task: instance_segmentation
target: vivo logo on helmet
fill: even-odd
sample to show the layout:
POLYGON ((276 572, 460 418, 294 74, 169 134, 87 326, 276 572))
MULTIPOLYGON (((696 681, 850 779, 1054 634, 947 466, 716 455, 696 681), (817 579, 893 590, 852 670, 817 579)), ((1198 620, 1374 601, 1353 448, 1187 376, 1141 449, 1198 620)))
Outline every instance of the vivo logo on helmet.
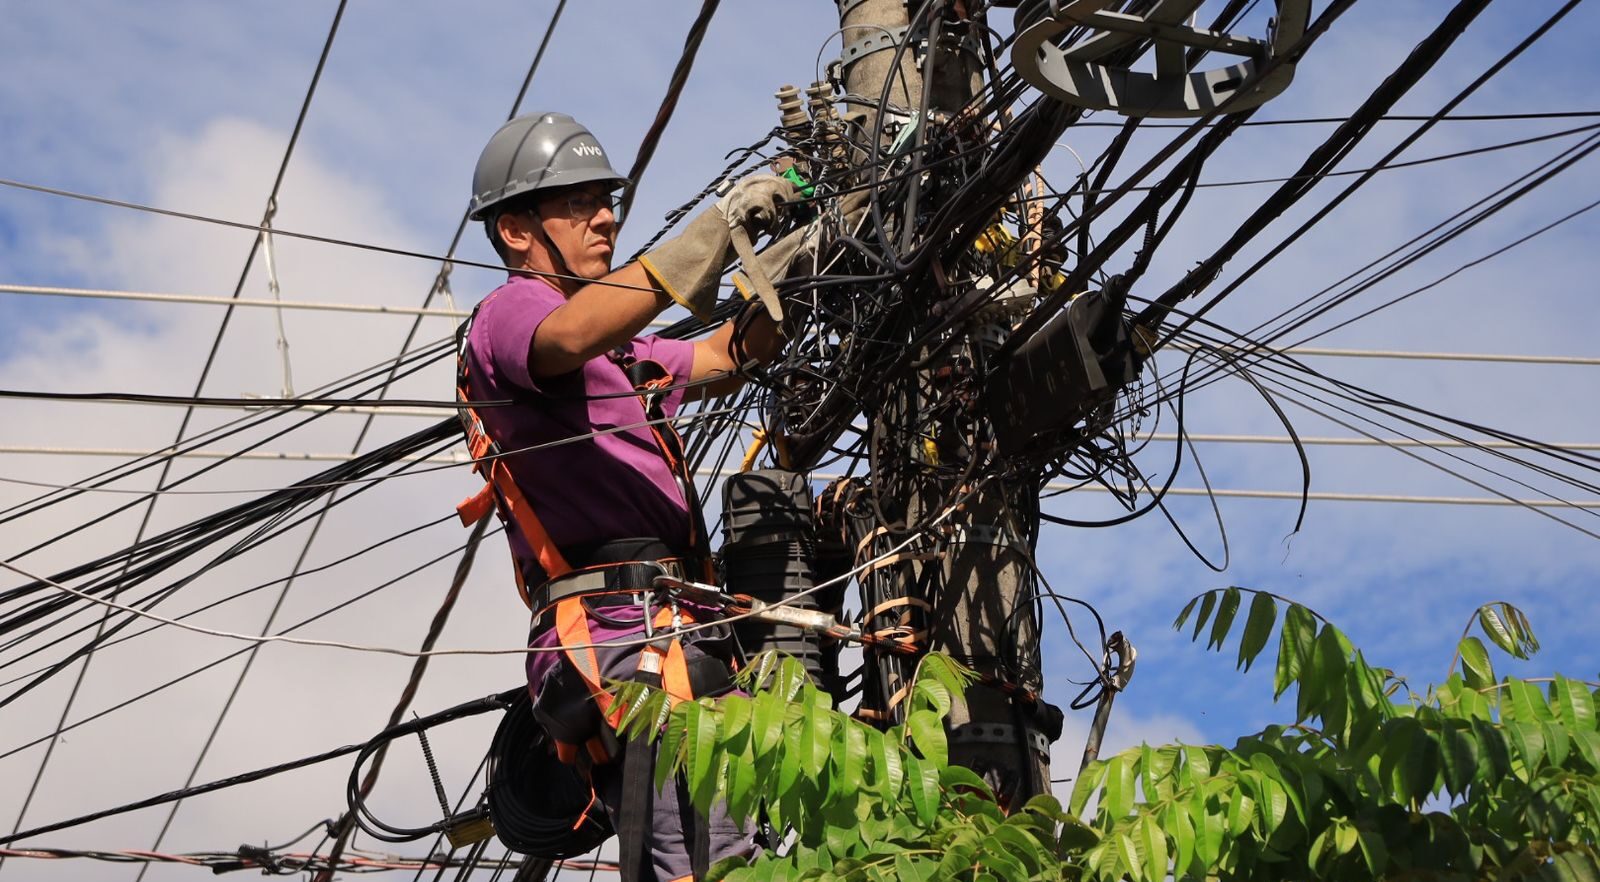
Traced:
POLYGON ((582 157, 599 157, 603 155, 602 151, 599 146, 590 144, 577 144, 572 149, 575 154, 582 157))

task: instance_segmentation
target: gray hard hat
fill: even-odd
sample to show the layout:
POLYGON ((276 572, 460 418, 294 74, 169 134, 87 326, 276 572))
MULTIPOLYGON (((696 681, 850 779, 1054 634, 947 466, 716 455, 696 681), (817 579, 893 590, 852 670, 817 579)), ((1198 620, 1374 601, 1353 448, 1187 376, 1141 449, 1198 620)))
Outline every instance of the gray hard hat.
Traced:
POLYGON ((600 181, 609 182, 620 188, 628 185, 630 181, 612 168, 603 149, 591 132, 568 115, 559 113, 533 113, 514 118, 499 129, 484 148, 475 169, 470 214, 472 220, 485 220, 493 207, 512 198, 537 191, 600 181))

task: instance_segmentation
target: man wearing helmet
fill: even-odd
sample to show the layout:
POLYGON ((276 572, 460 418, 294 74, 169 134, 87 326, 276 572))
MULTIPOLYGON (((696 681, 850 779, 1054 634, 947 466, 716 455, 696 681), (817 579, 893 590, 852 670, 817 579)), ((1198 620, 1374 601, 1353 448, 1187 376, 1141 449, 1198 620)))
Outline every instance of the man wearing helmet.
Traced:
POLYGON ((512 401, 463 411, 474 458, 489 483, 478 497, 463 504, 463 520, 482 517, 491 504, 505 524, 519 586, 534 615, 527 669, 535 716, 550 734, 562 760, 583 768, 619 837, 624 880, 693 879, 718 858, 754 853, 752 839, 717 809, 708 821, 695 816, 681 781, 656 793, 649 781, 652 746, 618 743, 614 728, 621 711, 605 692, 611 681, 645 679, 680 700, 727 689, 730 650, 717 627, 677 633, 698 611, 671 604, 649 590, 655 573, 706 579, 709 559, 705 530, 670 420, 684 400, 737 387, 740 359, 769 360, 782 343, 772 316, 760 309, 741 322, 737 355, 733 321, 695 342, 638 336, 652 319, 676 302, 706 319, 717 299, 719 278, 732 260, 731 237, 768 228, 797 193, 788 181, 769 175, 748 177, 672 239, 633 263, 611 270, 618 224, 616 194, 629 183, 613 169, 592 133, 565 114, 543 113, 514 118, 491 139, 477 165, 471 212, 511 272, 509 280, 485 298, 465 329, 458 391, 467 402, 512 401))

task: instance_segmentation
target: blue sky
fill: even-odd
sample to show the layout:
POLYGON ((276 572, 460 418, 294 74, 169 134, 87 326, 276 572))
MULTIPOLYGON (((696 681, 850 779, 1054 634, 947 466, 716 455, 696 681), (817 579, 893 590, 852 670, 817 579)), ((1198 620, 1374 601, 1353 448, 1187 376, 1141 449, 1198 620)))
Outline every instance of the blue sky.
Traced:
MULTIPOLYGON (((1206 654, 1166 627, 1190 595, 1234 583, 1300 598, 1342 625, 1374 660, 1424 682, 1442 675, 1458 632, 1478 603, 1505 598, 1527 609, 1546 650, 1523 670, 1595 677, 1600 657, 1590 637, 1600 544, 1524 509, 1315 502, 1296 536, 1292 502, 1222 499, 1232 564, 1222 575, 1205 569, 1158 516, 1104 531, 1047 528, 1039 555, 1055 589, 1087 599, 1140 646, 1140 668, 1113 721, 1112 744, 1178 737, 1224 739, 1275 718, 1265 674, 1235 675, 1231 655, 1206 654)), ((0 39, 0 177, 251 223, 257 221, 334 11, 333 4, 94 3, 10 4, 0 39)), ((281 228, 431 253, 443 252, 464 208, 473 159, 507 111, 554 4, 366 2, 347 10, 279 199, 281 228)), ((1366 349, 1595 355, 1596 216, 1589 215, 1316 344, 1366 349)), ((809 82, 835 18, 832 3, 724 3, 641 192, 621 250, 631 252, 666 209, 701 189, 734 150, 775 124, 774 88, 809 82)), ((233 292, 251 234, 0 187, 0 282, 214 295, 233 292)), ((221 315, 213 308, 0 295, 0 387, 190 392, 221 315)), ((1246 329, 1575 142, 1571 138, 1381 175, 1212 314, 1224 326, 1246 329)), ((591 2, 570 3, 524 107, 568 110, 587 122, 622 166, 650 121, 696 4, 591 2)), ((275 646, 263 652, 199 777, 203 779, 364 738, 380 725, 409 665, 405 661, 275 646)), ((239 669, 233 665, 67 736, 27 820, 43 822, 179 786, 239 669)), ((1592 367, 1323 358, 1308 361, 1326 373, 1450 415, 1553 441, 1600 442, 1592 367)), ((1301 65, 1295 84, 1258 118, 1340 115, 1352 109, 1427 29, 1444 4, 1368 0, 1351 11, 1301 65)), ((202 850, 289 836, 342 808, 340 767, 186 805, 164 847, 202 850)), ((280 239, 277 264, 285 299, 416 306, 424 301, 436 264, 280 239)), ((1460 109, 1466 113, 1595 110, 1592 44, 1600 13, 1586 6, 1460 109)), ((141 447, 169 444, 181 410, 7 402, 0 445, 141 447)), ((1431 280, 1597 197, 1600 176, 1588 162, 1333 315, 1334 320, 1431 280)), ((465 475, 447 472, 396 482, 338 509, 312 547, 311 563, 441 515, 473 487, 465 475)), ((297 387, 306 388, 394 355, 407 328, 403 319, 292 312, 284 316, 297 387)), ((1469 497, 1483 492, 1384 448, 1311 447, 1315 490, 1469 497)), ((128 644, 91 669, 74 718, 237 647, 215 638, 180 635, 128 644)), ((1429 113, 1530 30, 1554 2, 1494 5, 1398 111, 1429 113)), ((403 647, 417 642, 448 573, 435 569, 310 630, 316 636, 403 647)), ((1217 245, 1270 189, 1258 186, 1203 190, 1157 257, 1145 282, 1157 293, 1217 245)), ((452 526, 427 531, 386 557, 296 584, 282 621, 312 613, 462 541, 452 526)), ((256 310, 229 325, 209 393, 274 393, 282 383, 271 314, 256 310)), ((444 646, 515 646, 518 613, 499 552, 484 555, 444 646)), ((1288 175, 1326 127, 1247 128, 1207 165, 1207 182, 1288 175)), ((1300 466, 1284 445, 1200 444, 1206 472, 1217 487, 1296 490, 1300 466)), ((1281 435, 1271 411, 1235 380, 1192 394, 1187 428, 1194 433, 1281 435)), ((502 659, 439 659, 417 702, 424 711, 515 682, 515 666, 502 659)), ((1575 126, 1577 121, 1444 123, 1401 158, 1437 155, 1575 126)), ((286 570, 303 531, 200 582, 190 604, 286 570)), ((0 712, 1 751, 49 731, 65 700, 65 683, 0 712)), ((131 541, 138 519, 123 514, 26 561, 47 570, 131 541)), ((147 848, 163 815, 149 813, 47 838, 44 844, 147 848)), ((105 512, 122 497, 100 496, 0 529, 3 547, 19 547, 105 512)), ((112 460, 0 454, 0 477, 67 483, 112 460)), ((313 470, 308 464, 236 463, 196 484, 217 489, 279 486, 313 470)), ((273 450, 349 451, 361 420, 338 416, 270 443, 273 450)), ((487 734, 469 725, 438 737, 450 786, 463 787, 487 734)), ((12 820, 41 753, 38 747, 0 761, 0 824, 12 820)), ((426 777, 409 762, 379 794, 401 816, 428 804, 426 777)), ((1209 554, 1221 547, 1206 501, 1183 497, 1170 505, 1175 518, 1209 554)), ((1044 648, 1054 697, 1083 672, 1052 619, 1044 648)), ((1342 185, 1328 182, 1229 266, 1237 273, 1342 185)), ((156 507, 155 526, 178 524, 239 497, 169 496, 156 507)), ((8 862, 0 878, 126 878, 121 867, 24 867, 8 862)), ((210 627, 255 632, 271 603, 261 596, 207 616, 210 627)), ((1412 124, 1386 123, 1341 166, 1358 168, 1382 155, 1412 124)), ((495 273, 462 268, 452 278, 458 304, 470 304, 496 283, 495 273)), ((450 382, 444 369, 402 383, 399 394, 438 398, 450 382)), ((1085 493, 1049 505, 1055 513, 1107 514, 1107 499, 1085 493)), ((1288 407, 1303 436, 1349 436, 1351 431, 1288 407)), ((1063 141, 1089 158, 1110 130, 1083 127, 1063 141)), ((1122 168, 1131 169, 1163 143, 1165 129, 1135 141, 1122 168)), ((1072 156, 1055 150, 1045 173, 1060 185, 1077 173, 1072 156)), ((383 419, 366 444, 415 430, 418 419, 383 419)), ((1087 718, 1074 717, 1057 756, 1075 756, 1087 718)), ((468 229, 460 255, 491 260, 479 231, 468 229)), ((1156 444, 1140 462, 1163 476, 1171 445, 1156 444)), ((268 296, 259 260, 243 296, 268 296)), ((451 323, 431 318, 419 339, 443 338, 451 323)), ((0 504, 38 491, 0 483, 0 504)), ((146 878, 189 877, 196 871, 168 867, 146 878)), ((1199 486, 1191 465, 1176 484, 1199 486)), ((199 426, 233 416, 203 413, 199 426)))

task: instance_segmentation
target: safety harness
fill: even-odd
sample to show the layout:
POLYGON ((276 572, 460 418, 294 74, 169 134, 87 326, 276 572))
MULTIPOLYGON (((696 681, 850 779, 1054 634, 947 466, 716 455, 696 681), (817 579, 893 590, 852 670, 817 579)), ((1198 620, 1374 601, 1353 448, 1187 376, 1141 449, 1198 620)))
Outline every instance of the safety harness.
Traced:
MULTIPOLYGON (((511 473, 505 452, 490 435, 471 401, 465 343, 477 311, 457 331, 457 389, 459 413, 475 472, 485 479, 484 487, 456 507, 463 525, 473 525, 494 510, 507 525, 514 525, 530 546, 539 572, 525 575, 523 562, 513 561, 518 593, 532 612, 535 635, 553 626, 576 683, 559 669, 542 687, 559 693, 535 711, 561 762, 579 767, 610 763, 621 747, 615 731, 627 708, 605 686, 589 620, 609 621, 605 608, 642 605, 645 635, 657 636, 641 650, 634 678, 666 692, 669 706, 731 689, 729 662, 708 654, 689 662, 678 630, 696 620, 674 601, 653 609, 655 576, 710 577, 712 572, 706 531, 696 489, 683 454, 682 440, 666 419, 663 404, 675 378, 659 361, 635 358, 620 347, 608 356, 635 389, 651 433, 684 498, 690 520, 689 553, 681 558, 651 553, 648 558, 612 559, 618 547, 628 543, 666 551, 662 543, 628 539, 592 550, 576 565, 553 541, 511 473)), ((628 807, 616 826, 620 842, 620 863, 624 882, 641 879, 648 859, 645 844, 652 810, 655 751, 642 735, 636 748, 624 752, 622 799, 628 807)), ((696 878, 705 875, 710 841, 705 823, 696 823, 692 859, 696 878)), ((638 626, 639 619, 617 619, 616 625, 638 626)))

